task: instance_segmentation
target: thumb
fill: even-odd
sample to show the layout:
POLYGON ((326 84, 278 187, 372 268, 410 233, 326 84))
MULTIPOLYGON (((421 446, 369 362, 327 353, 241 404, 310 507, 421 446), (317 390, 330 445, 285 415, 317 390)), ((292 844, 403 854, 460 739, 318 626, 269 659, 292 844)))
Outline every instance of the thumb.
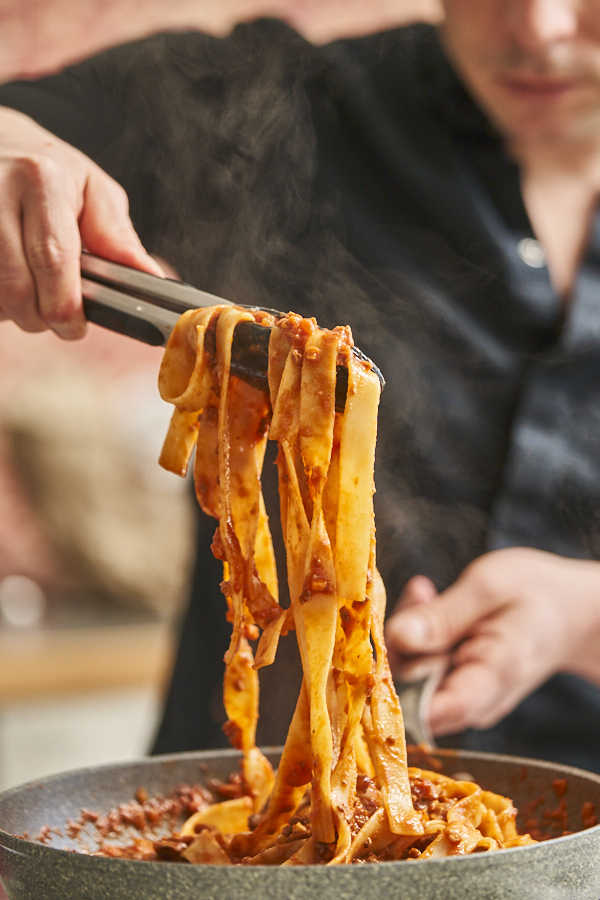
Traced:
POLYGON ((162 269, 145 250, 130 220, 127 194, 120 185, 100 170, 93 169, 89 175, 85 190, 83 208, 79 221, 80 232, 83 244, 90 252, 109 260, 140 269, 159 276, 163 276, 162 269))
POLYGON ((427 603, 434 599, 438 594, 437 588, 432 580, 426 576, 420 575, 416 575, 409 579, 404 588, 397 602, 397 609, 402 608, 406 608, 413 605, 427 603))
POLYGON ((449 588, 426 603, 415 604, 398 609, 388 620, 386 631, 387 642, 398 652, 409 654, 446 653, 471 630, 475 623, 490 613, 494 606, 493 599, 489 593, 479 591, 473 580, 469 578, 467 571, 449 588))

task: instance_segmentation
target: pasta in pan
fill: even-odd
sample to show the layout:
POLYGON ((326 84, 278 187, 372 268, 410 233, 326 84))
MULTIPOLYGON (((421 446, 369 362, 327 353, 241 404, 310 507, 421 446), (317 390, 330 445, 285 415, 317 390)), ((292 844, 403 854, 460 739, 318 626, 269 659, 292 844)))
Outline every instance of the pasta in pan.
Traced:
POLYGON ((159 375, 161 396, 176 406, 160 460, 164 467, 183 476, 195 447, 194 477, 197 497, 204 511, 219 520, 212 551, 223 561, 225 594, 233 635, 225 658, 224 701, 228 719, 225 729, 232 744, 243 752, 244 795, 199 809, 183 826, 183 858, 192 862, 301 865, 357 863, 372 860, 432 857, 486 851, 533 841, 517 834, 512 802, 472 784, 408 766, 402 715, 387 659, 383 635, 386 592, 376 567, 373 503, 373 473, 380 384, 369 363, 355 357, 349 328, 327 331, 293 313, 277 320, 268 314, 228 306, 186 312, 171 335, 159 375), (295 630, 305 675, 277 773, 254 743, 258 711, 258 669, 274 661, 280 635, 295 630), (269 328, 269 396, 230 374, 231 347, 236 324, 249 319, 269 328), (279 605, 275 560, 260 480, 267 438, 277 441, 280 503, 291 604, 287 611, 279 605), (348 390, 343 414, 335 410, 336 369, 340 364, 348 369, 348 390), (255 656, 250 642, 259 639, 255 656))

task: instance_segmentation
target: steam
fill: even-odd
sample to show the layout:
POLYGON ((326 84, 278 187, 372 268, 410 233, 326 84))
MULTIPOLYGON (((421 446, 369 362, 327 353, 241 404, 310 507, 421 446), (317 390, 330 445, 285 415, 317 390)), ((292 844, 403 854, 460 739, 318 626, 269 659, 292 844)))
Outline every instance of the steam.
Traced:
MULTIPOLYGON (((359 346, 382 366, 389 383, 382 396, 376 479, 377 489, 378 560, 392 604, 408 577, 418 572, 429 575, 443 589, 473 557, 484 550, 487 519, 482 498, 490 485, 458 490, 466 499, 458 504, 443 496, 442 483, 423 487, 430 452, 450 480, 462 477, 464 446, 456 446, 434 411, 443 402, 430 369, 439 367, 439 385, 465 405, 464 415, 473 415, 473 403, 494 401, 494 395, 470 400, 466 381, 474 361, 460 358, 461 347, 440 349, 435 340, 436 328, 448 328, 437 311, 436 276, 427 292, 418 277, 412 277, 414 258, 399 259, 395 271, 368 272, 336 237, 334 209, 314 197, 318 155, 306 83, 321 76, 334 57, 339 70, 343 68, 335 48, 313 48, 280 23, 267 22, 239 27, 227 42, 193 35, 161 37, 106 54, 103 65, 117 73, 127 126, 116 155, 124 172, 131 167, 131 158, 142 161, 144 183, 152 185, 156 201, 148 214, 131 189, 133 218, 148 247, 172 263, 186 281, 234 301, 315 315, 324 327, 349 322, 359 346), (446 384, 450 362, 457 372, 454 385, 446 384), (419 305, 428 308, 428 316, 419 315, 419 305), (417 295, 418 303, 402 300, 417 295)), ((484 289, 487 276, 448 256, 448 249, 429 234, 423 234, 422 247, 430 269, 451 273, 455 290, 472 292, 474 277, 484 289)), ((506 447, 499 446, 497 470, 499 474, 506 447)), ((449 287, 439 280, 440 295, 449 287)))
POLYGON ((274 22, 252 27, 240 27, 227 42, 197 35, 160 37, 107 55, 107 61, 116 71, 125 110, 126 131, 119 148, 122 172, 131 168, 131 156, 144 164, 146 185, 151 183, 155 198, 150 222, 143 207, 137 208, 133 196, 132 213, 150 248, 173 264, 185 280, 240 303, 254 303, 279 308, 282 268, 289 264, 290 248, 307 226, 314 173, 314 141, 303 83, 306 71, 316 64, 315 52, 291 31, 274 22))

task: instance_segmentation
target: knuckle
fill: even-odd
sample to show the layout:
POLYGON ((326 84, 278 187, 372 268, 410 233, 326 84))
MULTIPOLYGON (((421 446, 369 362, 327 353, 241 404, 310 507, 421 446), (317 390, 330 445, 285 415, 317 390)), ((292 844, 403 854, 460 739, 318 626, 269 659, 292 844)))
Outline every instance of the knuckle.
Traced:
POLYGON ((49 235, 43 239, 33 242, 28 246, 27 251, 28 258, 32 268, 43 275, 53 277, 61 273, 64 268, 71 260, 71 256, 55 236, 49 235))
POLYGON ((477 709, 476 723, 478 727, 485 727, 482 723, 491 719, 502 706, 505 698, 513 694, 515 686, 514 675, 510 673, 506 667, 493 666, 486 673, 487 678, 483 688, 480 693, 481 701, 477 709))
POLYGON ((90 175, 89 184, 91 190, 96 194, 107 198, 112 204, 116 208, 121 212, 127 213, 129 209, 129 200, 127 192, 122 185, 102 170, 100 169, 95 169, 90 175))
POLYGON ((515 588, 507 581, 504 571, 495 565, 491 566, 487 560, 482 557, 469 565, 461 577, 468 584, 473 606, 482 611, 491 611, 499 605, 504 605, 512 596, 515 588))
POLYGON ((14 160, 15 169, 22 182, 35 189, 43 189, 55 171, 56 167, 53 161, 42 155, 30 154, 32 155, 21 156, 14 160))
POLYGON ((128 195, 125 189, 117 182, 113 180, 112 182, 114 194, 116 201, 120 203, 126 213, 129 209, 129 200, 128 195))

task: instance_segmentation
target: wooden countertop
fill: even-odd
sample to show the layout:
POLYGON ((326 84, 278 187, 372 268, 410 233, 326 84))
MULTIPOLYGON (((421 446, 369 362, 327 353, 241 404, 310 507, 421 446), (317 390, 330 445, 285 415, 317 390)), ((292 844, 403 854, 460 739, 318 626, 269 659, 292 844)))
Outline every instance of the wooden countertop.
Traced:
POLYGON ((98 691, 154 685, 159 690, 165 686, 172 665, 174 644, 171 624, 164 622, 149 623, 61 629, 40 629, 32 632, 0 631, 0 702, 37 698, 44 696, 98 691))

